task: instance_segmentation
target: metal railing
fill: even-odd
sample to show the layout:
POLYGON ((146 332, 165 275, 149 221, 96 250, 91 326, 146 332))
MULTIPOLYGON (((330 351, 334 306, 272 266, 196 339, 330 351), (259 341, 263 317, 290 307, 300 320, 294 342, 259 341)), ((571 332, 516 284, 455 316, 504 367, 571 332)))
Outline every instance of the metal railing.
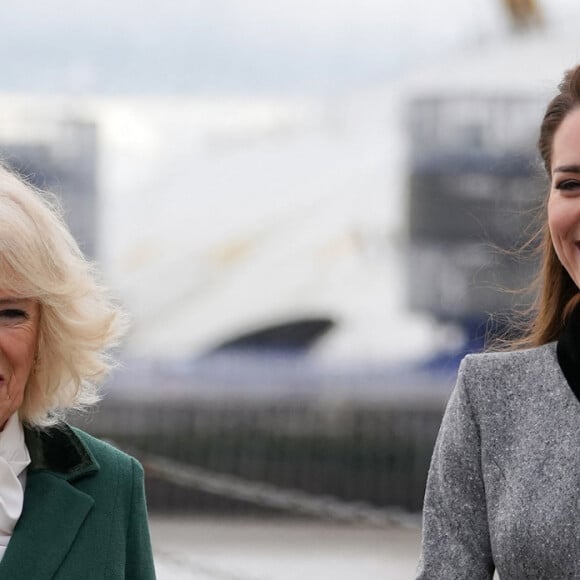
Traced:
MULTIPOLYGON (((356 376, 359 397, 345 397, 347 378, 340 376, 334 397, 327 390, 323 397, 311 374, 301 378, 297 375, 290 384, 300 384, 300 394, 285 392, 274 385, 270 395, 241 394, 245 389, 217 388, 209 396, 193 386, 187 391, 159 389, 157 393, 133 391, 117 392, 105 398, 98 411, 75 422, 97 436, 108 439, 137 456, 146 468, 148 501, 152 511, 183 513, 269 514, 282 512, 375 524, 410 521, 407 514, 420 512, 431 454, 452 380, 447 376, 447 387, 434 385, 412 388, 408 380, 397 388, 387 385, 382 396, 365 396, 363 382, 356 376)), ((328 376, 317 376, 316 381, 328 384, 328 376)), ((380 384, 380 377, 374 376, 373 381, 380 384)))

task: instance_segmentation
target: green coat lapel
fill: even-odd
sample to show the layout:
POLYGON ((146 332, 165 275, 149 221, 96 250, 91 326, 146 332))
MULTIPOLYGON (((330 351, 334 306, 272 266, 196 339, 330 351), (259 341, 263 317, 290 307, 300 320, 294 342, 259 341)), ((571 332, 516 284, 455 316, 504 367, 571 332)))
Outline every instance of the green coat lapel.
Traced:
POLYGON ((25 429, 26 444, 31 457, 31 463, 28 468, 23 510, 0 565, 0 578, 20 578, 28 580, 43 580, 53 577, 74 541, 83 523, 94 504, 93 498, 75 487, 72 483, 99 470, 99 466, 90 452, 69 427, 65 425, 49 431, 38 431, 25 429))
POLYGON ((81 526, 95 502, 91 497, 75 488, 67 481, 49 472, 31 472, 28 477, 23 511, 0 565, 0 578, 20 578, 28 580, 44 580, 53 577, 74 541, 81 526))

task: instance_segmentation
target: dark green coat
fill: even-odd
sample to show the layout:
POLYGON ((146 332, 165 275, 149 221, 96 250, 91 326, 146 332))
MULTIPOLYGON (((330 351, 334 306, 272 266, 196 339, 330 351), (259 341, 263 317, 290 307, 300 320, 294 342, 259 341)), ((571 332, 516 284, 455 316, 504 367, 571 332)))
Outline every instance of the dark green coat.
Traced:
POLYGON ((77 429, 65 425, 46 431, 25 430, 25 439, 32 461, 28 468, 23 510, 0 565, 0 580, 95 580, 116 579, 149 580, 155 578, 145 503, 142 467, 135 459, 77 429))

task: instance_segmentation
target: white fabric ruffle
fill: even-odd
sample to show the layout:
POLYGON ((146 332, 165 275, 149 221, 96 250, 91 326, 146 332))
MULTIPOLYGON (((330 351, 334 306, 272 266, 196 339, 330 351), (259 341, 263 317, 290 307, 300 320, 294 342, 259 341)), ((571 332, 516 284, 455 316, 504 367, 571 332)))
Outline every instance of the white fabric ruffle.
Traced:
POLYGON ((25 486, 26 469, 31 460, 25 442, 23 429, 18 417, 18 413, 14 413, 7 422, 4 429, 0 434, 0 560, 2 559, 12 535, 15 526, 22 512, 25 486))

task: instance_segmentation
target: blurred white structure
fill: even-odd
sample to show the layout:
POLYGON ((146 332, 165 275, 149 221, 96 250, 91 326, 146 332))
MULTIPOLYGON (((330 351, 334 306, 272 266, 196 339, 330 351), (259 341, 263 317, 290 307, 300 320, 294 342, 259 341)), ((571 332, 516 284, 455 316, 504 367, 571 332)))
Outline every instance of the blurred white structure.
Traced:
POLYGON ((325 319, 334 325, 312 351, 322 356, 383 359, 420 355, 429 349, 430 323, 404 311, 404 284, 399 256, 402 210, 403 142, 392 96, 386 92, 348 100, 258 99, 146 101, 102 104, 104 146, 108 223, 115 226, 103 240, 103 255, 111 276, 133 314, 135 323, 129 346, 132 353, 160 356, 197 354, 246 334, 297 321, 325 319))
POLYGON ((324 320, 330 329, 320 341, 306 340, 303 346, 322 356, 382 360, 428 351, 431 324, 404 311, 404 289, 399 256, 401 215, 402 142, 392 96, 385 92, 351 99, 248 98, 226 99, 194 98, 71 98, 0 95, 3 114, 13 122, 2 129, 14 141, 41 140, 47 126, 66 115, 98 127, 99 203, 88 208, 100 227, 97 253, 108 278, 133 316, 133 329, 128 342, 129 355, 194 356, 246 334, 299 321, 324 320), (18 123, 32 110, 34 117, 18 123))
POLYGON ((74 98, 16 95, 0 95, 2 115, 0 138, 10 129, 16 136, 22 129, 11 120, 27 117, 27 127, 42 126, 46 117, 68 117, 95 124, 98 134, 98 181, 100 196, 94 212, 99 229, 97 253, 110 283, 129 309, 135 323, 127 345, 131 355, 186 356, 202 353, 243 336, 298 321, 320 320, 330 322, 328 333, 308 345, 312 354, 325 358, 390 360, 425 357, 439 348, 438 330, 429 317, 409 312, 404 262, 406 203, 404 196, 407 167, 405 129, 401 104, 418 95, 494 94, 501 92, 547 95, 564 69, 575 61, 579 53, 573 34, 546 30, 527 36, 508 38, 469 50, 446 62, 434 63, 386 90, 333 98, 264 97, 74 98))

